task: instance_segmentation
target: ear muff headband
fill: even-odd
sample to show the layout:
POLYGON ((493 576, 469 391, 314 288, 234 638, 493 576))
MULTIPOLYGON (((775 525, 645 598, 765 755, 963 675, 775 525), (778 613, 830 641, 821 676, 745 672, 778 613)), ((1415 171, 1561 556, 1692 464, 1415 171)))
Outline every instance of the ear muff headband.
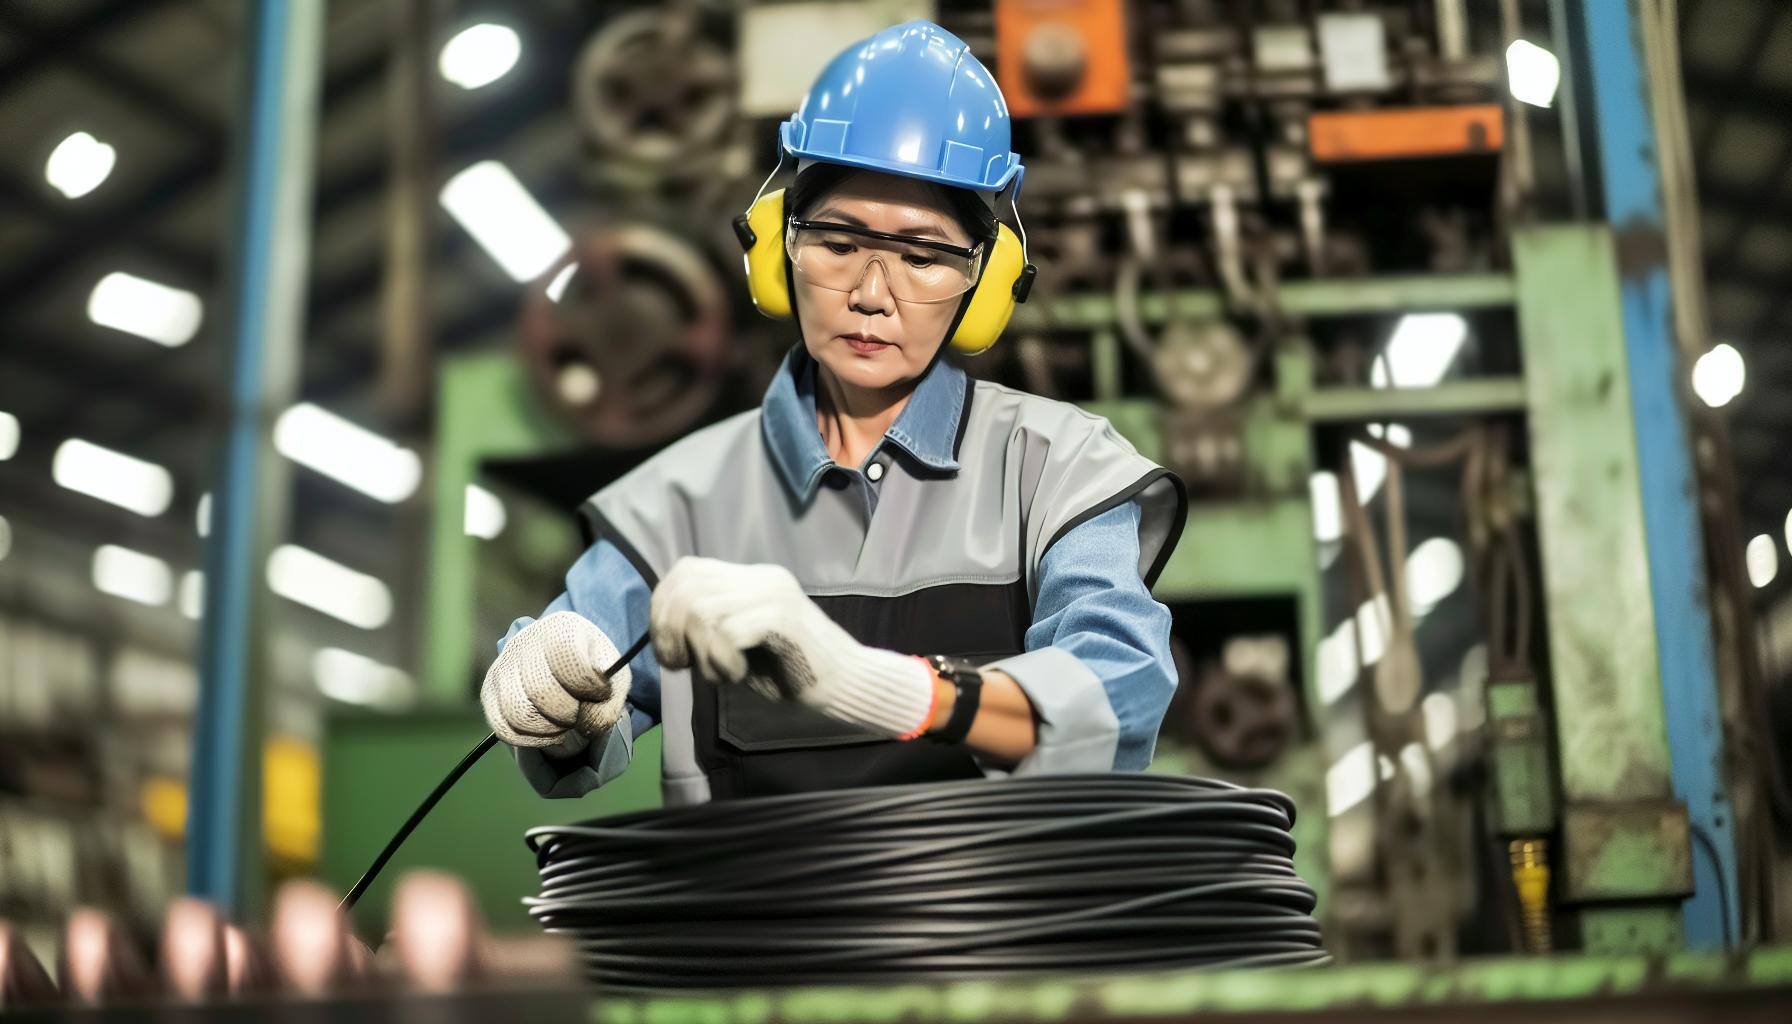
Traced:
MULTIPOLYGON (((965 354, 977 354, 989 348, 998 339, 1018 302, 1025 302, 1035 270, 1026 260, 1022 243, 1006 225, 998 224, 998 234, 968 303, 950 338, 951 347, 965 354)), ((779 320, 793 315, 784 244, 784 190, 778 189, 759 197, 746 213, 736 218, 733 225, 744 252, 743 261, 750 296, 760 313, 779 320)))

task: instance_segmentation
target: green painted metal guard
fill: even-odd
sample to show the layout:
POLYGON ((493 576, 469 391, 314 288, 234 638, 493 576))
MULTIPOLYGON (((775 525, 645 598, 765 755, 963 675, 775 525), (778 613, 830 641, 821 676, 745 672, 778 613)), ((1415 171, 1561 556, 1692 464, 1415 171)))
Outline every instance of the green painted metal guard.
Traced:
POLYGON ((589 1019, 594 1024, 819 1024, 988 1024, 999 1021, 1053 1022, 1110 1018, 1179 1017, 1200 1013, 1301 1013, 1349 1007, 1392 1008, 1408 1006, 1552 1001, 1664 991, 1786 987, 1792 984, 1792 947, 1775 947, 1732 958, 1708 954, 1681 954, 1665 958, 1569 956, 1488 959, 1444 967, 1404 964, 1382 964, 1318 969, 1108 976, 1104 978, 769 990, 643 998, 612 997, 593 1001, 589 1019))

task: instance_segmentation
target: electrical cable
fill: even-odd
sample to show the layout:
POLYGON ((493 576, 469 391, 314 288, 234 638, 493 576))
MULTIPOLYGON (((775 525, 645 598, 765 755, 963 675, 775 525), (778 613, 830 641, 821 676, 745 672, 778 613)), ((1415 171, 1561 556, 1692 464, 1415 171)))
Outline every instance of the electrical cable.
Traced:
POLYGON ((1180 776, 1120 773, 1025 777, 814 792, 629 813, 578 825, 543 826, 526 833, 538 860, 541 894, 523 901, 544 929, 571 937, 592 980, 612 989, 664 989, 803 984, 935 981, 1057 970, 1096 971, 1314 965, 1329 962, 1312 912, 1316 896, 1293 869, 1293 803, 1281 793, 1180 776))
MULTIPOLYGON (((424 799, 400 827, 357 882, 352 886, 339 905, 339 909, 345 911, 352 909, 386 864, 421 821, 472 766, 498 742, 495 733, 489 733, 479 741, 424 799)), ((636 657, 649 642, 650 634, 644 633, 602 674, 606 680, 636 657)))

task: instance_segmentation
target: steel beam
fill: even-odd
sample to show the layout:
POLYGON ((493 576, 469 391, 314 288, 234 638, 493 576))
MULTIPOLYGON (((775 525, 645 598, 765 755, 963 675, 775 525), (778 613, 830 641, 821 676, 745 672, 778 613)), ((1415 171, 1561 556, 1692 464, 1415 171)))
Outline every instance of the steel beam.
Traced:
POLYGON ((1732 814, 1724 769, 1723 737, 1697 480, 1692 464, 1689 429, 1680 402, 1686 374, 1676 337, 1664 205, 1657 162, 1660 146, 1649 103, 1649 74, 1679 74, 1679 68, 1648 68, 1638 1, 1582 0, 1590 96, 1591 139, 1599 154, 1605 215, 1613 230, 1634 446, 1645 457, 1638 460, 1649 590, 1659 651, 1661 693, 1670 750, 1673 788, 1687 806, 1691 829, 1710 840, 1694 860, 1696 891, 1684 907, 1686 939, 1695 948, 1714 948, 1736 939, 1738 879, 1732 814))
POLYGON ((323 30, 323 6, 301 0, 258 0, 248 18, 245 105, 238 159, 241 186, 233 225, 232 284, 225 305, 232 334, 228 422, 214 495, 212 531, 206 554, 205 612, 201 643, 201 689, 194 735, 187 845, 189 891, 218 905, 228 917, 253 913, 261 898, 260 713, 258 687, 267 677, 261 639, 267 592, 260 579, 268 552, 283 531, 286 492, 283 462, 272 455, 270 429, 274 416, 291 402, 301 341, 323 30))
MULTIPOLYGON (((1278 286, 1278 307, 1287 314, 1320 317, 1435 310, 1458 310, 1510 306, 1514 298, 1513 281, 1508 274, 1481 274, 1397 276, 1288 282, 1278 286)), ((1015 310, 1015 326, 1035 329, 1094 330, 1111 328, 1116 319, 1113 297, 1106 293, 1086 293, 1066 296, 1040 305, 1037 315, 1029 305, 1015 310)), ((1202 318, 1221 316, 1227 309, 1222 294, 1207 290, 1179 290, 1172 304, 1157 292, 1140 296, 1140 319, 1152 324, 1166 320, 1173 308, 1180 316, 1202 318)))

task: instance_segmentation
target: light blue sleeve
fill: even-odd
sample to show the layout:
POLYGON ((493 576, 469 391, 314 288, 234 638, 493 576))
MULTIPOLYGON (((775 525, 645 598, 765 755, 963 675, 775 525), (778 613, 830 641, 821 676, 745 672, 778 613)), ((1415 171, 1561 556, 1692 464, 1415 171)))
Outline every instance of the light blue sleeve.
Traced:
POLYGON ((1153 597, 1140 575, 1139 506, 1129 501, 1071 528, 1046 551, 1038 570, 1039 587, 1033 620, 1025 635, 1026 653, 987 665, 1011 675, 1027 695, 1039 719, 1038 747, 1012 769, 1015 774, 1142 770, 1150 764, 1162 720, 1178 681, 1169 647, 1171 612, 1153 597))
MULTIPOLYGON (((629 713, 615 727, 574 754, 561 757, 537 748, 513 748, 520 769, 533 788, 545 798, 580 797, 622 774, 631 760, 633 739, 658 724, 660 709, 660 671, 650 643, 630 663, 629 713)), ((571 610, 596 624, 622 652, 648 629, 651 588, 630 560, 611 542, 601 539, 588 548, 566 573, 566 589, 543 610, 542 615, 571 610)), ((511 637, 536 619, 525 617, 517 619, 498 643, 499 651, 511 637)))

